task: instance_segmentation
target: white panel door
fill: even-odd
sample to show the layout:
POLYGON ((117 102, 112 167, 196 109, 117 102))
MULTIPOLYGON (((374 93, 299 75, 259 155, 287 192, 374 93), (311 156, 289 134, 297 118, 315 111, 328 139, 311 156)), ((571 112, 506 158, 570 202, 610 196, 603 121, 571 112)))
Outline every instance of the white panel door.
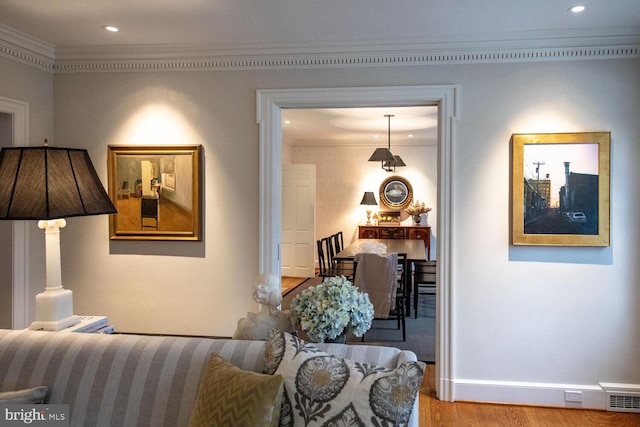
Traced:
POLYGON ((281 251, 282 255, 281 268, 281 275, 291 277, 315 277, 314 255, 315 241, 315 205, 316 183, 316 165, 284 165, 282 175, 282 238, 281 251))

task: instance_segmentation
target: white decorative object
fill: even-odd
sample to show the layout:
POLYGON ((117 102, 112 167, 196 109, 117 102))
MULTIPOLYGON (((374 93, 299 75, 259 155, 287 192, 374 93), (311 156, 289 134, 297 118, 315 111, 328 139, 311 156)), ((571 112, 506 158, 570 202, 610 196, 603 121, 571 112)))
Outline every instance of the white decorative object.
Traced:
POLYGON ((233 339, 260 340, 266 339, 268 332, 273 328, 292 333, 294 329, 289 319, 290 315, 288 311, 283 311, 279 309, 282 299, 279 276, 272 274, 258 276, 258 282, 255 287, 253 294, 254 300, 261 305, 258 313, 248 312, 247 317, 243 318, 238 321, 236 330, 233 335, 233 339))
POLYGON ((387 251, 387 247, 386 243, 376 242, 363 241, 359 243, 354 247, 354 254, 363 253, 372 253, 380 255, 386 255, 387 251))
POLYGON ((42 220, 38 222, 38 227, 45 230, 46 258, 46 284, 45 291, 36 295, 36 320, 30 325, 30 329, 35 330, 57 331, 80 323, 80 317, 73 314, 73 302, 72 291, 63 288, 61 279, 60 246, 60 228, 66 227, 66 222, 63 218, 54 220, 42 220))

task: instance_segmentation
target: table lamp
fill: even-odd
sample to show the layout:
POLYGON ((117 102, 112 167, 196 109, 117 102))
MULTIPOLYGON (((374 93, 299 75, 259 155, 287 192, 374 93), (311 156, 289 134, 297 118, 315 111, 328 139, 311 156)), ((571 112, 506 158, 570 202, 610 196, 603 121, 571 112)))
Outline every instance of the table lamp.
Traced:
POLYGON ((44 230, 46 247, 46 286, 44 291, 36 296, 36 319, 28 328, 36 330, 57 331, 74 325, 80 322, 80 317, 73 314, 73 304, 72 291, 63 288, 61 277, 60 252, 60 229, 66 225, 65 217, 118 213, 102 185, 86 150, 80 149, 48 147, 46 139, 43 147, 13 147, 3 148, 0 152, 0 220, 38 220, 38 227, 44 230))
MULTIPOLYGON (((360 205, 374 206, 379 204, 376 200, 373 192, 365 192, 362 199, 360 205)), ((371 217, 372 209, 368 208, 366 209, 367 217, 367 225, 371 225, 371 217)))

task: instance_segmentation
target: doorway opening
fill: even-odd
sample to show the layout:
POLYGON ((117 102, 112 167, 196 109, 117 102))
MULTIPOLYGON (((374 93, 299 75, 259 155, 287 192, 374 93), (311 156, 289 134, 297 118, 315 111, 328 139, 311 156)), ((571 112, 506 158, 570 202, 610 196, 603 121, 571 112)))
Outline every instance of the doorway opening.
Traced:
POLYGON ((258 90, 257 95, 257 121, 260 126, 260 221, 259 273, 280 275, 282 201, 281 196, 282 174, 282 108, 327 108, 390 107, 438 105, 438 206, 440 216, 437 229, 437 251, 439 255, 438 270, 440 286, 440 294, 437 299, 436 341, 436 389, 439 400, 453 401, 453 367, 451 314, 451 246, 452 160, 458 88, 454 86, 404 86, 396 87, 338 88, 258 90))
MULTIPOLYGON (((6 329, 10 329, 12 325, 12 314, 13 310, 11 304, 13 292, 13 271, 12 264, 13 258, 11 245, 0 245, 0 293, 5 296, 0 303, 0 328, 6 329)), ((13 135, 12 129, 13 123, 12 115, 0 112, 0 148, 12 147, 13 135)), ((12 225, 11 221, 0 221, 0 241, 5 242, 11 242, 13 238, 12 225)))
MULTIPOLYGON (((10 236, 4 236, 11 239, 10 254, 6 255, 7 261, 10 265, 11 277, 9 282, 2 285, 3 295, 9 295, 11 298, 5 298, 6 304, 10 304, 8 311, 11 315, 11 329, 22 329, 27 327, 29 316, 29 306, 27 302, 28 254, 27 248, 28 242, 28 230, 25 221, 9 221, 10 236), (10 287, 8 293, 6 287, 10 287)), ((2 122, 0 133, 1 146, 28 146, 28 116, 29 112, 28 103, 8 98, 0 97, 0 114, 2 122)), ((4 304, 0 309, 5 310, 4 304)), ((5 228, 4 233, 9 233, 5 228)))
MULTIPOLYGON (((370 215, 369 226, 378 224, 378 218, 391 213, 397 214, 404 234, 423 233, 411 229, 415 223, 414 218, 402 209, 396 208, 390 213, 380 199, 380 187, 390 177, 398 175, 412 184, 412 200, 424 203, 432 209, 427 218, 423 215, 420 227, 428 226, 435 231, 437 227, 437 105, 423 106, 355 108, 299 109, 282 109, 283 171, 282 251, 281 264, 283 292, 290 292, 294 276, 313 278, 318 267, 317 242, 332 243, 335 233, 342 233, 345 248, 361 237, 370 215), (386 146, 396 155, 403 159, 404 166, 383 169, 380 161, 368 161, 374 151, 386 146), (301 172, 312 166, 315 172, 313 189, 306 184, 307 174, 301 172), (365 193, 373 194, 375 205, 363 206, 361 202, 365 193), (300 199, 309 203, 301 207, 300 199)), ((422 294, 416 301, 419 309, 414 311, 412 294, 405 324, 406 339, 400 340, 400 332, 387 326, 386 322, 376 322, 367 339, 415 352, 421 362, 435 363, 435 295, 422 294)), ((429 252, 431 260, 436 258, 435 233, 430 233, 429 252)), ((305 282, 306 286, 319 283, 323 279, 319 277, 305 282)), ((340 251, 334 246, 330 252, 326 247, 325 255, 340 251)))

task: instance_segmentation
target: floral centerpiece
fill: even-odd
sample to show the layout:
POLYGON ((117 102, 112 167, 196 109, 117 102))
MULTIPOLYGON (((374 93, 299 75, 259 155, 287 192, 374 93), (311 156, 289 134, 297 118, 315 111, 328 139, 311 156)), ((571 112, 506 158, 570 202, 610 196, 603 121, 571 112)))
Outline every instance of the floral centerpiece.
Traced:
POLYGON ((419 224, 421 220, 421 214, 428 213, 432 209, 427 207, 426 207, 425 203, 420 201, 416 199, 416 200, 411 202, 405 209, 406 212, 413 217, 414 221, 419 224))
POLYGON ((311 286, 294 297, 290 305, 291 322, 295 325, 299 325, 302 330, 306 331, 310 339, 315 342, 323 342, 327 340, 334 340, 342 334, 347 333, 360 337, 370 328, 374 313, 372 305, 367 294, 361 292, 344 276, 326 278, 320 285, 311 286))

